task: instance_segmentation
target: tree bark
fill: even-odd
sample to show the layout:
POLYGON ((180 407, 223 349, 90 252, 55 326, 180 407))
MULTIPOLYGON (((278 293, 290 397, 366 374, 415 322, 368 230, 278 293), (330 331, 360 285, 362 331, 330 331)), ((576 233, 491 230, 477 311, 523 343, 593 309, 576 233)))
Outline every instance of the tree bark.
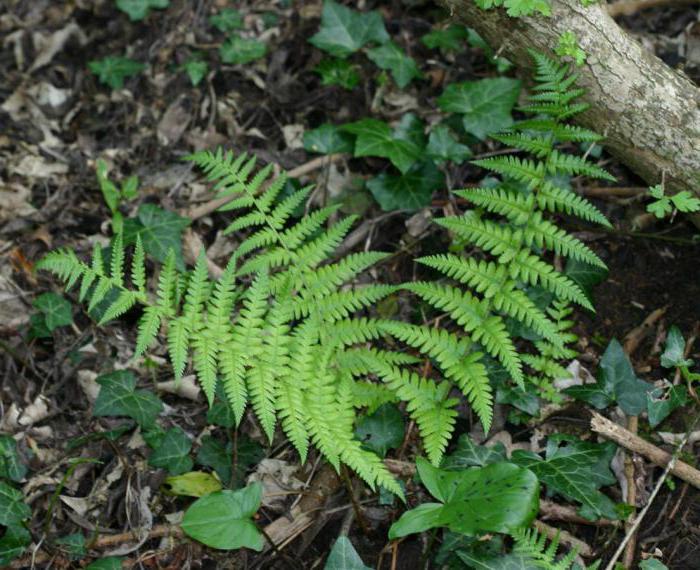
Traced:
POLYGON ((608 14, 603 3, 584 7, 579 0, 551 0, 552 15, 511 18, 501 9, 485 11, 477 7, 473 0, 439 0, 451 13, 477 31, 497 52, 525 69, 533 67, 527 49, 534 49, 551 56, 563 32, 573 31, 587 56, 585 64, 576 70, 579 76, 578 84, 586 90, 585 99, 592 107, 578 117, 578 121, 606 137, 604 144, 611 153, 651 185, 664 181, 671 192, 689 190, 700 196, 700 89, 686 76, 670 68, 619 27, 608 14))

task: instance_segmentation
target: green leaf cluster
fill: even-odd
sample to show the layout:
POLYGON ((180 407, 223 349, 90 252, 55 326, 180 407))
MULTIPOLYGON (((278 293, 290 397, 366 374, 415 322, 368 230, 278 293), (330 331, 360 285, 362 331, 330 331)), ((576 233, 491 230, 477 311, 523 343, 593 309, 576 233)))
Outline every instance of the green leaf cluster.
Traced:
POLYGON ((122 56, 108 56, 99 60, 93 60, 88 63, 88 67, 91 72, 97 76, 100 83, 108 86, 114 90, 123 88, 125 79, 138 74, 145 69, 145 65, 141 63, 122 56))
POLYGON ((128 15, 131 21, 137 21, 144 20, 149 14, 151 9, 161 10, 166 8, 170 5, 170 0, 116 0, 116 4, 117 8, 128 15))
POLYGON ((392 42, 385 28, 381 14, 377 11, 361 12, 353 10, 332 0, 324 0, 320 30, 309 39, 310 43, 338 59, 322 61, 316 70, 322 77, 323 85, 337 84, 347 89, 351 89, 360 81, 354 66, 344 59, 370 44, 376 44, 376 47, 367 50, 367 57, 381 69, 389 71, 399 88, 404 88, 414 79, 422 77, 415 60, 409 56, 396 44, 392 42))
POLYGON ((487 10, 497 7, 501 7, 505 8, 508 15, 514 17, 530 16, 534 14, 540 14, 547 16, 551 16, 551 6, 548 0, 475 0, 476 4, 482 9, 487 10))
POLYGON ((656 200, 647 205, 647 211, 654 214, 657 218, 661 219, 672 213, 674 209, 684 213, 692 213, 700 211, 700 199, 696 198, 688 191, 682 191, 666 197, 663 185, 656 185, 649 188, 649 195, 656 200))
POLYGON ((70 302, 56 293, 49 292, 40 295, 33 301, 33 305, 37 312, 32 315, 30 319, 31 326, 29 333, 29 338, 39 338, 50 337, 55 329, 60 327, 69 325, 73 322, 72 313, 72 308, 70 302))

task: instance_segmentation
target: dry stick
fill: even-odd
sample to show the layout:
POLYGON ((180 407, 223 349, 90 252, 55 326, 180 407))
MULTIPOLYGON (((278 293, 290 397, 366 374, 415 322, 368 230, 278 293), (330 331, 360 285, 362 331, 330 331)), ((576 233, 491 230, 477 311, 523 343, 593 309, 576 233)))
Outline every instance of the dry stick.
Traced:
POLYGON ((581 193, 587 197, 604 198, 608 198, 612 197, 619 198, 632 198, 648 192, 646 187, 591 187, 589 188, 582 188, 581 193))
MULTIPOLYGON (((624 555, 622 563, 625 568, 630 568, 633 562, 636 545, 636 533, 631 532, 634 525, 636 509, 636 487, 634 459, 633 453, 627 452, 625 456, 624 472, 627 483, 627 493, 626 502, 631 506, 633 511, 629 516, 625 524, 626 531, 630 536, 624 555)), ((638 416, 629 416, 627 419, 627 427, 631 434, 636 434, 638 430, 638 416)))
POLYGON ((662 475, 653 490, 645 506, 639 514, 611 559, 607 565, 605 570, 614 570, 615 564, 625 548, 627 544, 635 535, 637 530, 652 504, 661 487, 670 472, 677 473, 674 471, 676 463, 681 464, 677 460, 680 453, 687 442, 691 432, 698 420, 697 416, 696 418, 677 447, 673 454, 669 459, 662 475))
POLYGON ((699 0, 624 0, 607 6, 607 12, 611 17, 626 16, 632 15, 639 11, 656 7, 669 6, 678 6, 690 4, 696 4, 699 0))
POLYGON ((534 525, 537 530, 551 540, 558 540, 560 544, 562 544, 576 550, 578 554, 585 557, 591 557, 595 553, 589 544, 577 538, 567 531, 553 527, 539 520, 535 520, 534 525))
MULTIPOLYGON (((287 172, 288 178, 297 178, 309 173, 322 167, 338 161, 346 155, 341 154, 332 154, 315 158, 287 172)), ((195 220, 212 213, 217 209, 235 199, 238 195, 237 194, 214 199, 181 214, 193 220, 195 220)))
MULTIPOLYGON (((658 466, 666 468, 673 456, 669 453, 650 443, 604 417, 596 412, 592 412, 591 429, 595 432, 627 449, 645 457, 658 466)), ((681 461, 674 461, 670 473, 700 489, 700 471, 681 461)), ((684 436, 684 441, 688 439, 684 436)))

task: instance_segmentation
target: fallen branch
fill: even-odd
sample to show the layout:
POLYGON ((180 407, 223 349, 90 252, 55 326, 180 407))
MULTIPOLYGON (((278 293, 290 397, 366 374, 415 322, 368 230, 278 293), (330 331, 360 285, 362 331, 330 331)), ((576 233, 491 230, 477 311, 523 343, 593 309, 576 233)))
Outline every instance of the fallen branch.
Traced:
POLYGON ((674 470, 683 462, 678 462, 678 457, 688 440, 689 434, 697 421, 697 417, 691 427, 686 433, 684 438, 678 445, 672 455, 668 454, 669 458, 662 475, 655 486, 645 506, 636 518, 634 522, 627 532, 623 540, 608 563, 605 570, 614 570, 617 561, 629 542, 636 536, 636 532, 651 506, 660 489, 670 472, 680 477, 674 470))
POLYGON ((607 5, 607 12, 611 17, 628 16, 632 15, 640 11, 657 7, 690 5, 697 4, 699 0, 624 0, 607 5))
POLYGON ((586 90, 585 99, 592 107, 580 116, 580 122, 605 136, 604 146, 614 155, 650 184, 658 184, 663 180, 671 191, 687 190, 700 196, 700 107, 700 89, 686 76, 672 69, 622 29, 610 16, 605 3, 583 4, 578 0, 551 0, 551 17, 539 15, 515 18, 509 17, 504 9, 481 10, 473 0, 439 0, 451 13, 474 29, 500 55, 507 58, 524 71, 533 67, 529 49, 552 55, 563 33, 574 33, 579 45, 586 55, 586 61, 576 69, 578 84, 586 90))
MULTIPOLYGON (((623 427, 609 420, 596 412, 592 412, 591 429, 595 432, 629 450, 645 457, 653 463, 661 467, 667 467, 670 463, 673 456, 669 453, 633 434, 623 427)), ((674 461, 670 472, 677 477, 700 489, 700 471, 681 461, 674 461)), ((684 443, 688 440, 684 437, 684 443)))
POLYGON ((576 550, 579 555, 586 557, 590 557, 594 555, 594 551, 589 544, 577 538, 567 531, 553 527, 539 520, 535 520, 534 525, 537 530, 551 540, 558 540, 559 543, 576 550))

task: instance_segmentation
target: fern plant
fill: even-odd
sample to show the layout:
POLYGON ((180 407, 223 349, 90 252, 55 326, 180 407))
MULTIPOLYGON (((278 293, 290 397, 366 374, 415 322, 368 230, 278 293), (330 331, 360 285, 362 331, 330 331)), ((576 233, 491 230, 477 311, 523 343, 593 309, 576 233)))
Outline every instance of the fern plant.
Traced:
POLYGON ((594 143, 602 138, 591 130, 565 123, 569 118, 584 110, 587 105, 575 101, 584 91, 575 87, 576 76, 568 74, 568 68, 540 54, 533 53, 537 71, 534 93, 522 111, 532 117, 517 123, 508 131, 493 138, 517 149, 518 153, 477 160, 473 163, 501 176, 503 180, 494 187, 462 190, 455 193, 476 206, 464 214, 436 220, 459 240, 482 253, 469 255, 441 254, 424 257, 417 261, 456 281, 457 285, 428 281, 408 284, 404 286, 434 307, 449 314, 468 336, 501 364, 517 384, 523 385, 527 377, 552 396, 550 379, 566 372, 556 361, 574 355, 566 345, 577 338, 567 331, 572 324, 565 320, 572 302, 592 311, 592 305, 580 287, 546 260, 547 252, 605 268, 601 259, 582 242, 556 225, 552 215, 564 213, 607 226, 609 222, 592 204, 560 183, 561 176, 576 175, 612 180, 612 176, 583 157, 559 150, 560 143, 594 143), (521 355, 507 326, 507 318, 528 328, 542 339, 535 344, 539 354, 521 355), (527 293, 536 286, 554 297, 554 303, 547 309, 540 309, 527 293), (534 371, 528 375, 524 368, 525 363, 534 371))
POLYGON ((449 397, 453 383, 421 377, 405 367, 418 359, 406 353, 378 349, 368 343, 391 334, 430 355, 473 401, 482 401, 489 382, 477 356, 469 353, 469 344, 438 330, 356 315, 398 288, 381 284, 348 286, 359 273, 387 256, 379 252, 355 253, 337 261, 330 258, 354 222, 353 216, 329 223, 339 207, 319 208, 296 222, 291 215, 307 198, 312 188, 305 188, 282 200, 277 199, 286 182, 285 174, 272 180, 270 165, 255 173, 255 159, 220 151, 198 153, 189 158, 204 170, 221 195, 234 198, 220 209, 239 213, 225 230, 243 235, 220 278, 209 278, 205 253, 200 254, 192 271, 178 271, 172 251, 159 271, 154 290, 149 290, 144 249, 137 238, 128 270, 122 234, 114 236, 107 265, 100 247, 96 245, 90 263, 85 263, 70 248, 51 252, 37 266, 54 273, 70 287, 79 286, 78 296, 92 309, 114 297, 101 318, 100 325, 140 305, 143 312, 139 321, 134 358, 146 352, 163 329, 176 380, 182 377, 190 361, 210 404, 220 383, 238 423, 249 404, 268 438, 272 441, 278 421, 304 462, 312 442, 337 469, 344 462, 372 486, 378 484, 400 495, 401 490, 378 456, 365 449, 352 433, 357 408, 375 408, 385 402, 404 401, 423 438, 426 452, 432 463, 439 463, 455 422, 457 400, 449 397))
MULTIPOLYGON (((574 565, 577 554, 575 549, 571 550, 564 556, 557 560, 557 552, 559 543, 558 536, 548 543, 546 536, 539 533, 534 527, 529 529, 520 529, 512 534, 515 544, 513 552, 517 555, 526 559, 528 563, 535 567, 547 570, 568 570, 581 567, 574 565)), ((596 570, 599 566, 601 562, 597 561, 591 565, 584 567, 590 570, 596 570)))

